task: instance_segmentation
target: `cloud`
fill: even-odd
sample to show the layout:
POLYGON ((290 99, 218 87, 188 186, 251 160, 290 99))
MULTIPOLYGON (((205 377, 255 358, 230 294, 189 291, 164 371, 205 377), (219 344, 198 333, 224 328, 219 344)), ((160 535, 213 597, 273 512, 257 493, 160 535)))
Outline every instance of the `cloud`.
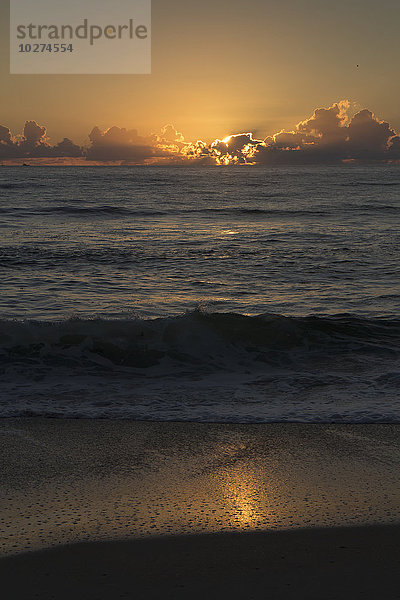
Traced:
POLYGON ((33 146, 38 145, 44 142, 46 134, 46 128, 40 126, 34 121, 26 121, 23 131, 24 141, 28 144, 33 146))
POLYGON ((12 137, 11 132, 9 128, 0 125, 0 144, 11 144, 11 139, 12 137))
POLYGON ((102 132, 96 125, 89 135, 90 145, 86 150, 86 155, 89 160, 108 162, 122 161, 126 163, 142 164, 146 162, 153 162, 158 159, 164 162, 173 160, 179 156, 182 162, 184 156, 183 149, 187 145, 182 134, 171 124, 166 124, 159 133, 155 133, 144 137, 139 135, 136 129, 127 129, 114 126, 102 132))
POLYGON ((254 139, 252 133, 244 133, 228 136, 222 140, 217 139, 208 145, 200 141, 190 145, 182 152, 196 160, 207 158, 215 164, 227 165, 232 164, 319 164, 337 162, 348 160, 364 160, 383 161, 400 159, 400 138, 387 122, 379 120, 371 111, 361 110, 351 118, 349 112, 351 107, 349 101, 342 100, 327 108, 317 108, 308 119, 298 123, 294 130, 283 130, 262 140, 254 139))
POLYGON ((169 143, 184 143, 184 137, 182 133, 178 132, 172 124, 166 124, 161 130, 161 136, 157 138, 160 144, 164 142, 169 143))
POLYGON ((391 139, 389 143, 389 155, 400 157, 400 136, 398 135, 397 135, 392 138, 391 139))
POLYGON ((351 121, 348 127, 348 145, 352 156, 359 158, 378 157, 388 151, 389 147, 389 143, 396 133, 387 122, 378 120, 371 111, 364 109, 357 113, 351 121))
POLYGON ((82 148, 73 143, 69 138, 65 138, 54 147, 53 148, 53 152, 54 156, 59 157, 69 157, 74 158, 83 156, 82 148))
POLYGON ((89 136, 90 141, 95 145, 101 145, 110 147, 117 146, 142 145, 145 139, 140 137, 136 129, 129 130, 114 126, 103 132, 98 127, 94 127, 89 136))
POLYGON ((326 108, 316 109, 310 118, 299 123, 293 131, 282 131, 267 139, 259 146, 252 157, 255 162, 265 164, 327 163, 348 160, 363 160, 384 161, 396 159, 400 159, 399 145, 396 139, 396 133, 387 122, 379 120, 371 111, 365 109, 358 112, 350 119, 349 114, 350 104, 346 99, 326 108))
POLYGON ((332 147, 341 146, 345 140, 346 136, 346 126, 348 122, 348 116, 347 112, 350 106, 349 101, 343 100, 333 105, 327 109, 325 108, 316 109, 311 117, 307 120, 298 124, 296 129, 300 135, 303 134, 306 138, 305 143, 313 143, 323 147, 332 147))
POLYGON ((105 131, 101 131, 98 127, 94 127, 89 136, 91 145, 86 151, 86 155, 89 160, 108 162, 123 161, 131 161, 137 163, 142 163, 147 159, 158 156, 154 146, 155 136, 143 137, 139 136, 136 129, 129 130, 114 126, 105 131))
POLYGON ((13 137, 9 128, 0 125, 0 158, 4 160, 18 158, 43 158, 70 157, 70 158, 83 156, 82 148, 73 143, 70 139, 66 138, 61 142, 53 146, 49 144, 46 135, 46 128, 41 126, 35 121, 26 121, 22 133, 13 137))
POLYGON ((113 126, 105 130, 94 126, 89 135, 89 145, 85 148, 76 145, 68 137, 54 145, 50 144, 45 127, 34 121, 26 121, 22 133, 14 136, 8 127, 0 125, 0 158, 4 160, 30 158, 59 160, 64 158, 79 159, 99 163, 189 165, 209 165, 254 164, 275 165, 339 163, 343 161, 400 161, 400 137, 388 122, 379 119, 370 110, 362 109, 350 117, 351 107, 349 100, 342 100, 326 108, 317 108, 308 119, 300 121, 293 130, 282 130, 263 139, 256 139, 251 132, 230 134, 222 140, 218 138, 209 143, 201 140, 187 141, 182 133, 171 123, 166 124, 159 132, 146 136, 141 136, 136 129, 129 129, 113 126))

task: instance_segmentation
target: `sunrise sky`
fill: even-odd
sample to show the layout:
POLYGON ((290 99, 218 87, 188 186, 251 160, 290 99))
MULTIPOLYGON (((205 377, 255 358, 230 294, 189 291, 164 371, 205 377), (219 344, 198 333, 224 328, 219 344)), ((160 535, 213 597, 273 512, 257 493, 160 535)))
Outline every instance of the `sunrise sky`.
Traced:
POLYGON ((172 123, 187 140, 213 140, 233 133, 248 132, 261 139, 285 129, 290 131, 301 121, 310 117, 317 107, 328 107, 345 98, 351 102, 350 114, 367 107, 379 118, 389 122, 393 130, 400 131, 400 112, 398 108, 400 81, 397 75, 399 44, 400 5, 397 0, 337 0, 333 2, 315 0, 153 0, 152 47, 152 75, 135 76, 9 75, 9 1, 1 0, 1 67, 0 124, 9 128, 15 134, 22 131, 26 120, 33 120, 47 128, 47 135, 54 144, 67 137, 79 145, 89 143, 88 135, 96 125, 102 131, 114 126, 137 130, 144 136, 160 131, 165 124, 172 123))

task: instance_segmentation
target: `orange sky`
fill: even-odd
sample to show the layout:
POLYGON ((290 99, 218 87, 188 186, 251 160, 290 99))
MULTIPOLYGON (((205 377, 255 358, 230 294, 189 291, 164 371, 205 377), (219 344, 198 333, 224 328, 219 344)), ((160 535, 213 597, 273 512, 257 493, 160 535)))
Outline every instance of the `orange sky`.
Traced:
POLYGON ((400 83, 397 73, 400 6, 397 0, 364 1, 280 0, 153 0, 153 70, 150 76, 29 76, 8 74, 8 1, 1 0, 0 122, 15 133, 21 131, 26 120, 33 119, 47 127, 48 134, 54 143, 66 136, 82 145, 95 125, 103 129, 113 126, 136 128, 145 136, 171 122, 188 139, 212 139, 243 131, 250 131, 263 138, 284 128, 292 128, 317 107, 328 107, 340 99, 347 98, 360 107, 367 107, 400 130, 398 103, 400 83))

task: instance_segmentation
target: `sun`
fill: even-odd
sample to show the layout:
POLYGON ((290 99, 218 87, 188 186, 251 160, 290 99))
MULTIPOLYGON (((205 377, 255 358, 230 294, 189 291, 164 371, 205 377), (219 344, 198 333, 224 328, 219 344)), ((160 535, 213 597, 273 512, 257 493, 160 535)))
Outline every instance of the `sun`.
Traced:
POLYGON ((232 136, 232 135, 226 137, 221 141, 226 144, 231 140, 232 136))

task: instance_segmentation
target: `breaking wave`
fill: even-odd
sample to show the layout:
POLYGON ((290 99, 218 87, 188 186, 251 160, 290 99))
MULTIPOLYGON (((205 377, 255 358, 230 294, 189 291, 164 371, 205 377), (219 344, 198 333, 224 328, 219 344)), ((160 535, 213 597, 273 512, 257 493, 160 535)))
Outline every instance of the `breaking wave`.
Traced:
POLYGON ((393 421, 400 417, 397 395, 400 379, 400 321, 392 319, 369 319, 346 315, 327 317, 289 317, 273 314, 266 314, 254 317, 231 313, 207 313, 199 310, 182 316, 147 320, 136 318, 123 320, 73 319, 60 322, 16 321, 0 321, 0 372, 4 383, 1 405, 1 416, 35 416, 132 418, 139 419, 250 422, 281 421, 393 421))

